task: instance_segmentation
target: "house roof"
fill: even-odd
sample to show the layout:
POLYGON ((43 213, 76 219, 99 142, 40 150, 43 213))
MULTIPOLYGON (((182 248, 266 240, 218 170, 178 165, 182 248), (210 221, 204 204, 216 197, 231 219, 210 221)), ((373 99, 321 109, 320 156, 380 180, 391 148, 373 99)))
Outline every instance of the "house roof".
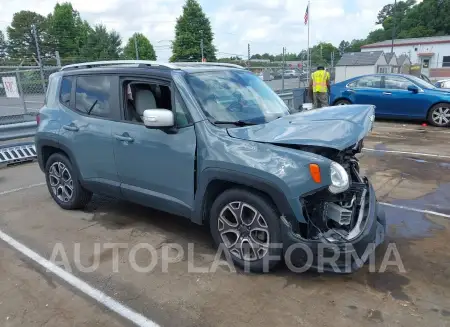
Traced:
POLYGON ((385 53, 385 57, 388 64, 389 64, 393 57, 394 55, 395 57, 395 53, 389 52, 390 53, 385 53))
POLYGON ((383 53, 383 51, 371 51, 369 52, 358 52, 344 53, 343 55, 337 64, 337 66, 366 66, 375 65, 380 57, 383 53))
POLYGON ((403 54, 402 56, 401 54, 398 58, 398 65, 401 66, 404 64, 407 59, 410 63, 409 57, 407 55, 403 54))
MULTIPOLYGON (((420 45, 431 44, 450 43, 450 35, 448 36, 443 36, 429 37, 419 38, 397 39, 394 40, 394 47, 397 46, 420 45)), ((369 48, 388 47, 392 47, 392 40, 387 40, 379 42, 365 45, 360 48, 364 49, 369 48)))

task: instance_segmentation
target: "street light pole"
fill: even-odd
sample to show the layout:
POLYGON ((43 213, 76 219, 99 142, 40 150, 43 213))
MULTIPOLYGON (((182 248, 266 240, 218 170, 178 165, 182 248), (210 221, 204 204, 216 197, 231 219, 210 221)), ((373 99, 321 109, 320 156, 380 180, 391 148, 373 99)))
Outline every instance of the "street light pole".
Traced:
POLYGON ((396 14, 397 4, 397 0, 395 0, 393 10, 393 21, 392 38, 391 53, 394 53, 394 42, 396 31, 396 14))

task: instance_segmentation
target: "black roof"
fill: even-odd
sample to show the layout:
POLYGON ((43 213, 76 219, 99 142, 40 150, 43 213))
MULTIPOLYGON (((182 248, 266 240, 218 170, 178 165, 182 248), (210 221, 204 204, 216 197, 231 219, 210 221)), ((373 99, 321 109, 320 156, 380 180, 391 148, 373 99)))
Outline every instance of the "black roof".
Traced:
POLYGON ((375 65, 380 57, 383 53, 383 51, 373 51, 369 52, 358 52, 344 53, 339 61, 336 66, 366 66, 375 65))

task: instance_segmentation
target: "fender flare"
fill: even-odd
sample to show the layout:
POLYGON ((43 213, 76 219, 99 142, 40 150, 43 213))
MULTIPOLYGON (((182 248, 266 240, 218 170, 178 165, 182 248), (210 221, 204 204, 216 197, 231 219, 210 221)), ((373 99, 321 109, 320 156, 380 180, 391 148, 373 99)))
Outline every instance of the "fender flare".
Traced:
MULTIPOLYGON (((38 162, 41 170, 44 171, 45 169, 45 165, 43 156, 42 151, 43 147, 48 146, 53 148, 58 149, 65 153, 68 157, 73 167, 76 171, 78 176, 82 177, 81 176, 78 164, 72 151, 66 146, 54 140, 46 139, 35 140, 36 151, 38 155, 38 162)), ((82 180, 82 178, 79 179, 82 180)))
POLYGON ((274 203, 279 211, 280 214, 285 216, 290 221, 296 221, 294 211, 284 193, 278 186, 271 182, 256 176, 237 171, 220 168, 207 168, 200 175, 195 196, 193 214, 191 219, 194 223, 203 224, 204 220, 204 211, 207 198, 207 191, 210 184, 215 181, 229 182, 246 187, 255 189, 268 195, 274 203))

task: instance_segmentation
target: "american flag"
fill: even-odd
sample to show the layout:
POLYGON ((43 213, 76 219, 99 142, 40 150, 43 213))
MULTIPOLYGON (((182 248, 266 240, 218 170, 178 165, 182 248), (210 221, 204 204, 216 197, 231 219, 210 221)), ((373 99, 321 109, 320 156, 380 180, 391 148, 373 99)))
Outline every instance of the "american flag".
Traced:
POLYGON ((309 4, 306 9, 305 15, 304 18, 304 22, 306 26, 308 24, 309 14, 309 4))

